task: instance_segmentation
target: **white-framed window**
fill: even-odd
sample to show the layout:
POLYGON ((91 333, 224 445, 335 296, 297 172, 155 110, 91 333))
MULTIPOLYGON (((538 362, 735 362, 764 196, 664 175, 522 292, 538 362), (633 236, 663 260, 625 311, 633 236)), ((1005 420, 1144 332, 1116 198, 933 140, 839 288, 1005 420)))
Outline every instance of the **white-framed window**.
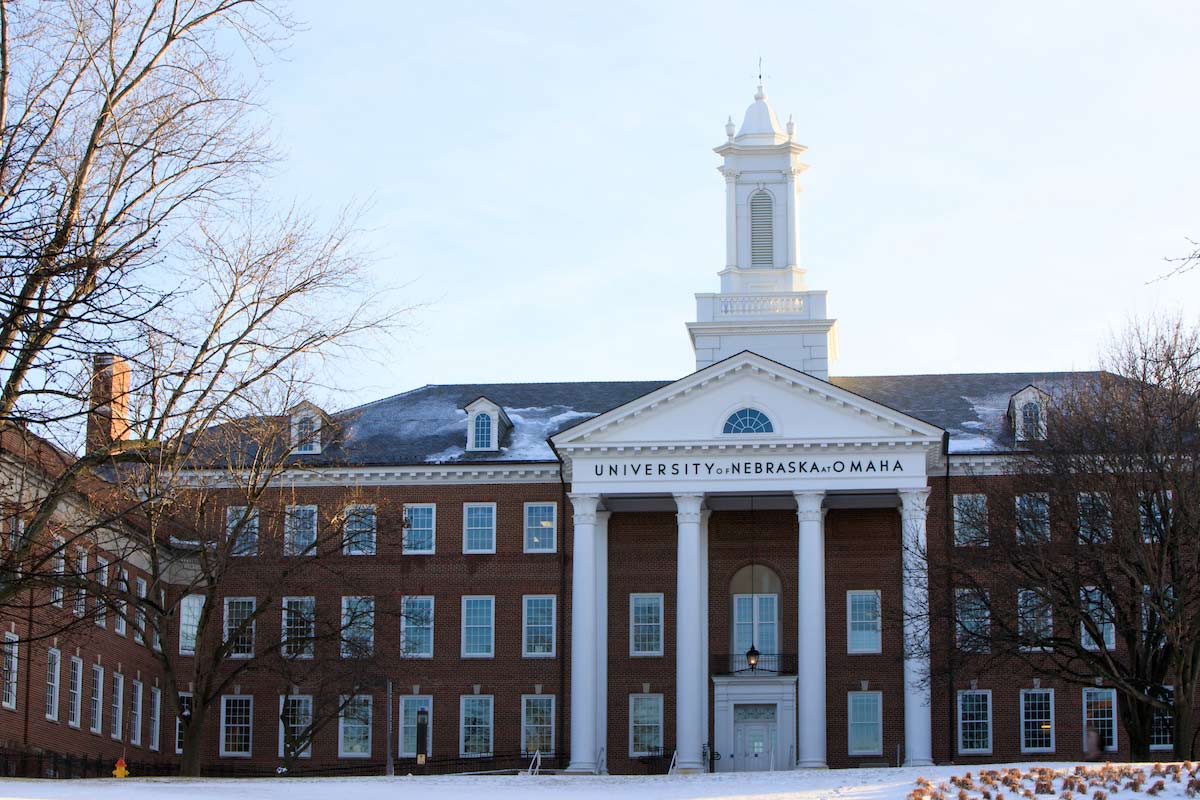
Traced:
POLYGON ((19 651, 18 636, 11 632, 4 635, 3 651, 0 666, 0 706, 12 710, 16 708, 19 667, 19 651))
POLYGON ((1139 517, 1141 533, 1145 543, 1163 542, 1165 532, 1169 531, 1171 523, 1171 508, 1173 500, 1173 495, 1170 489, 1159 491, 1140 492, 1139 497, 1139 517))
POLYGON ((1081 591, 1081 620, 1080 624, 1081 642, 1085 649, 1096 651, 1102 650, 1114 650, 1116 646, 1115 610, 1111 598, 1107 597, 1098 587, 1083 587, 1081 591), (1088 626, 1089 619, 1099 633, 1099 639, 1089 631, 1088 626))
POLYGON ((1078 517, 1078 536, 1080 543, 1089 544, 1108 542, 1112 536, 1112 511, 1106 492, 1080 492, 1077 497, 1078 517))
POLYGON ((314 655, 315 631, 315 598, 311 596, 289 596, 282 599, 282 649, 284 657, 294 659, 311 659, 314 655))
POLYGON ((374 633, 375 600, 374 596, 343 596, 341 600, 341 620, 340 653, 343 658, 366 658, 373 655, 374 633))
POLYGON ((436 546, 436 504, 408 504, 404 505, 405 527, 403 534, 403 554, 434 554, 436 546))
POLYGON ((311 756, 311 745, 313 714, 313 699, 311 695, 289 695, 280 695, 280 709, 278 755, 281 759, 287 756, 289 748, 293 750, 296 757, 307 758, 311 756))
POLYGON ((1046 650, 1051 648, 1050 641, 1054 635, 1053 622, 1053 609, 1051 604, 1041 591, 1030 589, 1022 589, 1017 591, 1018 636, 1021 642, 1021 649, 1029 651, 1034 650, 1046 650))
POLYGON ((343 555, 376 555, 376 542, 377 520, 376 509, 374 505, 359 504, 347 506, 344 513, 343 534, 343 555))
POLYGON ((338 758, 370 758, 372 750, 372 718, 373 698, 369 695, 356 695, 352 697, 344 696, 338 699, 341 705, 338 730, 338 758))
POLYGON ((856 691, 848 693, 848 754, 853 756, 882 755, 882 693, 878 691, 856 691))
POLYGON ((256 508, 249 509, 245 506, 227 506, 226 511, 226 538, 231 540, 230 553, 234 556, 253 556, 258 554, 259 544, 259 514, 256 508))
POLYGON ((663 656, 664 595, 660 593, 635 593, 630 595, 630 656, 663 656))
POLYGON ((468 554, 479 553, 485 554, 496 552, 496 503, 464 503, 464 535, 463 552, 468 554))
MULTIPOLYGON (((109 561, 104 557, 96 555, 96 578, 99 585, 105 590, 109 586, 109 561)), ((97 626, 105 629, 107 622, 107 601, 101 594, 95 598, 95 606, 94 621, 97 626)))
POLYGON ((141 728, 142 712, 143 686, 142 681, 132 680, 130 689, 129 734, 131 746, 140 746, 142 742, 142 732, 141 728))
POLYGON ((180 622, 179 627, 179 654, 184 655, 194 655, 201 616, 205 600, 204 594, 190 594, 180 598, 179 611, 180 622))
POLYGON ((557 505, 554 503, 535 502, 524 504, 524 553, 556 553, 557 505))
POLYGON ((462 640, 461 657, 466 658, 490 658, 494 656, 494 596, 462 596, 462 640))
POLYGON ((141 577, 135 578, 135 588, 136 596, 139 601, 136 605, 134 616, 134 628, 133 635, 135 643, 141 645, 145 645, 145 633, 147 621, 147 616, 143 602, 147 596, 148 588, 147 581, 141 577))
POLYGON ((879 590, 852 590, 847 592, 847 630, 848 654, 863 654, 880 653, 882 648, 881 639, 881 594, 879 590))
POLYGON ((160 725, 161 713, 161 690, 157 687, 150 687, 150 698, 148 725, 149 725, 149 749, 154 752, 160 751, 161 739, 160 725))
POLYGON ((312 556, 316 554, 318 513, 318 507, 314 505, 296 505, 285 508, 284 529, 284 556, 312 556))
POLYGON ((1020 543, 1045 543, 1050 541, 1050 495, 1046 491, 1017 494, 1014 500, 1016 516, 1016 540, 1020 543))
POLYGON ((1087 737, 1089 731, 1095 730, 1099 737, 1099 745, 1105 751, 1111 752, 1117 750, 1116 705, 1116 690, 1112 688, 1100 688, 1086 687, 1082 689, 1083 697, 1083 711, 1084 749, 1088 747, 1087 737))
POLYGON ((184 741, 184 725, 181 716, 186 716, 190 717, 192 705, 192 698, 193 696, 191 692, 181 692, 178 696, 178 709, 180 716, 176 716, 175 754, 182 754, 184 741))
POLYGON ((663 751, 663 694, 631 694, 629 700, 630 705, 629 716, 629 757, 660 756, 663 751))
POLYGON ((293 452, 297 454, 319 454, 321 450, 320 426, 316 415, 311 413, 304 413, 292 416, 292 427, 293 452))
POLYGON ((523 755, 529 756, 539 752, 544 756, 553 754, 555 747, 554 715, 555 699, 554 695, 522 695, 521 728, 521 751, 523 755))
POLYGON ((55 648, 49 648, 47 652, 47 663, 45 705, 45 716, 47 720, 57 722, 59 717, 60 682, 61 678, 61 652, 55 648))
POLYGON ((72 656, 69 663, 68 700, 68 725, 73 728, 79 728, 81 725, 83 681, 83 662, 80 657, 72 656))
POLYGON ((1046 753, 1055 751, 1054 700, 1054 690, 1049 688, 1038 688, 1020 690, 1021 740, 1021 753, 1046 753))
POLYGON ((426 750, 425 756, 432 756, 432 729, 433 725, 432 704, 432 695, 403 695, 400 699, 400 733, 399 756, 403 758, 413 758, 417 757, 418 712, 424 709, 427 713, 426 750))
POLYGON ((224 695, 221 699, 221 737, 219 754, 223 757, 250 757, 252 752, 253 716, 253 695, 224 695))
POLYGON ((1031 400, 1023 403, 1020 407, 1020 419, 1021 423, 1018 427, 1018 440, 1025 441, 1044 438, 1046 427, 1041 404, 1031 400))
POLYGON ((958 695, 958 751, 964 754, 989 754, 992 750, 992 707, 990 690, 959 690, 958 695))
POLYGON ((990 652, 990 604, 988 592, 973 588, 957 588, 956 593, 956 621, 957 643, 960 650, 967 652, 990 652))
POLYGON ((53 565, 54 583, 51 587, 50 598, 51 604, 61 609, 64 604, 64 592, 63 583, 65 578, 67 565, 66 548, 65 540, 57 536, 52 539, 53 555, 53 565))
MULTIPOLYGON (((159 617, 156 616, 150 627, 151 643, 152 649, 157 652, 161 652, 162 648, 161 634, 159 626, 159 617)), ((166 590, 160 588, 158 594, 159 609, 166 609, 166 590)))
POLYGON ((104 668, 97 664, 93 664, 91 668, 90 699, 90 708, 89 731, 94 734, 101 734, 103 730, 103 702, 104 668))
MULTIPOLYGON (((1174 745, 1173 714, 1169 711, 1156 708, 1153 713, 1150 746, 1150 751, 1173 751, 1174 745)), ((1174 698, 1174 686, 1164 686, 1165 701, 1173 704, 1174 698)))
POLYGON ((554 657, 556 649, 555 621, 556 617, 556 597, 552 595, 524 595, 523 600, 523 642, 522 653, 524 657, 554 657))
POLYGON ((745 653, 752 645, 762 653, 771 654, 778 653, 778 596, 773 593, 761 593, 757 594, 734 594, 732 600, 734 644, 733 653, 745 653))
POLYGON ((493 742, 493 697, 489 695, 461 695, 460 700, 460 757, 489 757, 494 751, 493 742))
POLYGON ((772 194, 761 188, 749 197, 750 243, 751 266, 761 268, 774 268, 774 204, 772 194))
MULTIPOLYGON (((127 601, 123 598, 114 601, 114 634, 125 636, 127 632, 127 601)), ((122 596, 129 591, 129 571, 124 568, 119 568, 117 572, 118 577, 117 590, 122 596)))
POLYGON ((73 612, 75 616, 81 618, 87 614, 86 602, 87 592, 83 583, 86 579, 88 571, 88 550, 83 547, 77 547, 73 564, 74 576, 77 582, 73 597, 73 612))
POLYGON ((433 596, 404 596, 401 602, 401 656, 407 658, 432 658, 434 642, 434 608, 435 604, 433 596))
POLYGON ((110 737, 115 740, 120 740, 122 736, 124 689, 124 674, 113 672, 112 677, 112 684, 110 718, 110 737))
POLYGON ((481 412, 476 415, 473 426, 473 449, 480 450, 488 450, 493 449, 492 440, 492 436, 493 424, 491 415, 485 412, 481 412))
POLYGON ((254 617, 256 605, 256 597, 226 597, 224 601, 224 640, 228 645, 227 657, 236 659, 253 658, 256 621, 254 617))
POLYGON ((974 493, 970 494, 954 494, 953 499, 954 544, 961 547, 970 546, 987 546, 988 542, 987 508, 986 495, 974 493))

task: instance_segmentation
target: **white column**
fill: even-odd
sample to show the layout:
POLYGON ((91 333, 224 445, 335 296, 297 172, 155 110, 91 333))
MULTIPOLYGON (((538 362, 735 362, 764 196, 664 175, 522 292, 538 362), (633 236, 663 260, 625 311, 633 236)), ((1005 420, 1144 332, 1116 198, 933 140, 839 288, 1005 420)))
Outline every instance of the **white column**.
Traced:
POLYGON ((826 768, 826 648, 824 558, 823 492, 796 492, 795 496, 798 508, 799 533, 798 538, 799 577, 798 686, 798 767, 826 768))
POLYGON ((596 739, 597 681, 596 544, 595 535, 598 495, 572 493, 570 497, 573 509, 573 538, 571 604, 571 689, 570 760, 567 771, 578 773, 595 772, 597 752, 596 739))
POLYGON ((703 494, 676 494, 678 543, 677 553, 676 648, 676 770, 685 773, 702 771, 702 720, 698 700, 706 667, 700 663, 702 656, 700 628, 701 600, 701 570, 700 523, 703 494))
POLYGON ((790 169, 785 172, 787 189, 787 203, 785 204, 787 245, 786 243, 787 261, 786 266, 794 268, 797 264, 797 234, 796 230, 797 214, 797 199, 796 184, 797 170, 790 169))
POLYGON ((596 678, 597 682, 596 695, 596 753, 607 747, 607 664, 608 652, 607 648, 608 614, 608 524, 610 513, 606 511, 596 513, 595 536, 596 590, 596 621, 597 626, 596 645, 597 655, 596 678))
MULTIPOLYGON (((709 522, 712 511, 702 510, 700 521, 700 621, 701 655, 700 661, 702 669, 699 700, 701 713, 702 744, 710 743, 709 734, 710 727, 709 722, 710 647, 709 636, 709 563, 708 559, 709 539, 709 522)), ((706 763, 703 768, 708 769, 706 763)))
POLYGON ((931 691, 929 683, 929 627, 922 620, 927 618, 929 605, 928 571, 925 559, 928 488, 900 491, 903 546, 903 630, 905 646, 903 673, 905 685, 904 698, 905 766, 927 766, 932 764, 931 731, 931 691))
POLYGON ((727 241, 726 267, 731 268, 737 266, 737 211, 736 194, 737 190, 736 179, 736 173, 727 169, 724 173, 726 181, 727 197, 726 213, 727 241))

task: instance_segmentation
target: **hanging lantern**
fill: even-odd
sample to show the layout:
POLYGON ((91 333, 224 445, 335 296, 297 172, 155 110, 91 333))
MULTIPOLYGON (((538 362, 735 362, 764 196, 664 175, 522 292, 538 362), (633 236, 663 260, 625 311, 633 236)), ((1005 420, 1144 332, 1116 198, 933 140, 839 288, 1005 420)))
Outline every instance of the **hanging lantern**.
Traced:
POLYGON ((750 649, 746 653, 746 660, 750 669, 755 669, 758 663, 760 654, 752 642, 750 649))

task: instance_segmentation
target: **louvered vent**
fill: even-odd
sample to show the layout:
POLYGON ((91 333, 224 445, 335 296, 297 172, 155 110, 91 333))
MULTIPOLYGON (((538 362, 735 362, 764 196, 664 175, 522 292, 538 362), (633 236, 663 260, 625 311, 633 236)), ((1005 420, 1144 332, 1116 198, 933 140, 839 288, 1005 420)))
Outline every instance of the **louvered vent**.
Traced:
POLYGON ((774 267, 773 240, 773 200, 770 194, 761 190, 750 197, 750 223, 751 267, 774 267))

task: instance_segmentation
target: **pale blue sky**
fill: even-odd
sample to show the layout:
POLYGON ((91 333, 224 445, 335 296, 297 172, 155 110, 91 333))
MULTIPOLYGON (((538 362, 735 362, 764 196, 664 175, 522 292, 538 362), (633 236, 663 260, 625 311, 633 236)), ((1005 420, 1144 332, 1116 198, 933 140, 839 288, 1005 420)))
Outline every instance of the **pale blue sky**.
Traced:
POLYGON ((1200 6, 1193 2, 826 3, 548 2, 429 3, 308 0, 294 4, 307 29, 292 42, 287 61, 269 67, 268 105, 288 162, 270 191, 326 207, 370 199, 369 240, 381 280, 405 286, 397 298, 425 305, 387 353, 334 367, 348 393, 330 404, 340 407, 427 383, 675 378, 694 367, 684 323, 694 317, 694 292, 715 291, 723 257, 723 182, 715 170, 726 115, 739 121, 754 92, 756 58, 764 58, 768 95, 782 121, 793 113, 810 168, 802 178, 801 259, 813 288, 826 288, 841 329, 837 375, 1090 368, 1103 339, 1133 315, 1180 310, 1194 318, 1200 313, 1200 272, 1148 285, 1200 232, 1200 6))

